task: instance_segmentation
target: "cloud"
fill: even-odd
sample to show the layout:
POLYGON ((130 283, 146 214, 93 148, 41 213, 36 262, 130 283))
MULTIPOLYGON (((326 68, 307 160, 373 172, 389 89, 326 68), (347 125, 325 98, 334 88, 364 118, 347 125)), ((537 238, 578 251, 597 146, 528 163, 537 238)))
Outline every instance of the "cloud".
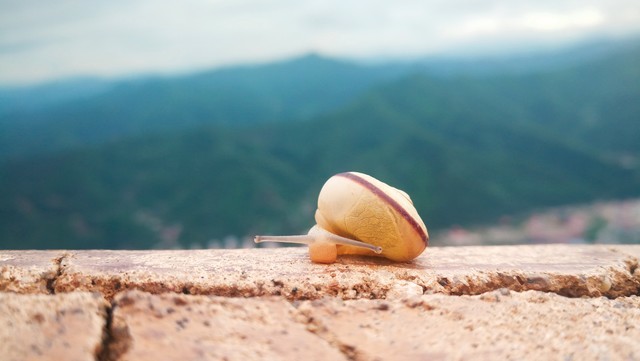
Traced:
POLYGON ((463 20, 457 26, 453 26, 449 32, 449 36, 453 38, 467 39, 493 37, 498 38, 507 34, 542 34, 551 32, 556 33, 561 32, 587 30, 596 28, 605 22, 605 15, 596 8, 585 8, 573 11, 561 12, 537 11, 524 12, 520 14, 514 14, 494 13, 477 15, 463 20))
POLYGON ((114 76, 137 73, 186 71, 241 62, 259 62, 315 51, 331 55, 351 57, 424 55, 463 48, 473 43, 499 44, 506 41, 538 39, 559 41, 594 34, 622 34, 640 31, 640 4, 637 0, 581 1, 526 1, 522 2, 458 0, 341 1, 249 0, 187 0, 179 2, 152 0, 118 0, 105 2, 96 0, 18 1, 0 1, 0 83, 32 82, 77 75, 114 76))

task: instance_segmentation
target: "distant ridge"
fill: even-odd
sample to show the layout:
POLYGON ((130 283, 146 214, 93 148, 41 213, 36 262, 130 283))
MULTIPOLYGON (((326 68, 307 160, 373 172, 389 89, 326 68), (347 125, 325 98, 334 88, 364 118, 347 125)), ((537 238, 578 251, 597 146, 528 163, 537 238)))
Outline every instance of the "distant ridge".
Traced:
POLYGON ((330 58, 314 53, 272 63, 229 67, 180 76, 135 78, 116 82, 97 79, 78 79, 30 87, 0 89, 0 160, 98 144, 131 136, 192 128, 203 125, 221 125, 246 126, 260 123, 307 120, 333 111, 362 95, 371 87, 414 73, 423 73, 437 77, 524 75, 533 72, 547 72, 591 62, 640 48, 640 41, 634 39, 612 43, 600 42, 590 43, 546 54, 508 57, 469 59, 437 58, 372 65, 364 65, 349 61, 330 58))
POLYGON ((387 67, 366 67, 313 55, 266 65, 229 68, 180 77, 143 79, 113 84, 108 91, 38 109, 24 110, 6 114, 0 124, 0 159, 66 149, 101 143, 123 137, 184 129, 202 125, 229 125, 238 126, 280 121, 300 121, 328 112, 345 104, 375 84, 397 77, 398 73, 387 67))

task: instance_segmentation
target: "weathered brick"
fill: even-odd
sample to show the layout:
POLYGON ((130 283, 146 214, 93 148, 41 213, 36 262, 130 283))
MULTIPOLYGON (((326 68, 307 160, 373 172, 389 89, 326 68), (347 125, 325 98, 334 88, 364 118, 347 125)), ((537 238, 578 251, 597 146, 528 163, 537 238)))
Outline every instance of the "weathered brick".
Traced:
POLYGON ((108 305, 101 295, 82 292, 75 292, 67 294, 55 295, 0 293, 0 359, 4 361, 45 360, 89 360, 94 361, 101 352, 103 335, 106 323, 106 312, 108 305))
POLYGON ((113 337, 110 353, 112 358, 123 361, 130 360, 148 361, 164 360, 347 360, 342 354, 328 343, 307 330, 305 325, 295 321, 296 310, 284 299, 270 299, 258 298, 248 299, 179 295, 173 294, 153 295, 136 291, 129 291, 116 297, 111 333, 113 337))
POLYGON ((606 298, 567 298, 554 294, 531 291, 519 293, 504 289, 475 296, 423 295, 399 301, 371 300, 359 300, 339 301, 332 299, 303 302, 297 310, 305 315, 317 335, 339 348, 348 350, 353 359, 362 360, 612 360, 635 360, 640 358, 640 296, 621 297, 614 300, 606 298))

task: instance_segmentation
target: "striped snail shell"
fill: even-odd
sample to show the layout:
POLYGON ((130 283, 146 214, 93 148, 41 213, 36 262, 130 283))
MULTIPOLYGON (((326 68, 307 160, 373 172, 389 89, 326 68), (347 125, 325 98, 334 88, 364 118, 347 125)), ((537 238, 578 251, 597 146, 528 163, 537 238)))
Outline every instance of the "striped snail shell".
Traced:
POLYGON ((316 225, 311 228, 307 235, 285 236, 255 236, 255 242, 283 242, 308 244, 311 261, 318 263, 333 263, 339 254, 378 255, 394 261, 402 262, 411 260, 419 256, 428 245, 428 231, 407 193, 386 184, 368 175, 356 172, 345 172, 333 176, 327 180, 320 192, 318 199, 318 207, 315 214, 316 225))

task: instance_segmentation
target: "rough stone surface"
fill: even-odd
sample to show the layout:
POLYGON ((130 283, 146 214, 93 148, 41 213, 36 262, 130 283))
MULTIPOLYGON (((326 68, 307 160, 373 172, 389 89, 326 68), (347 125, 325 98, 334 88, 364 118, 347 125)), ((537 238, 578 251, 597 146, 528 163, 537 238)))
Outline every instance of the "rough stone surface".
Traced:
POLYGON ((394 360, 518 360, 535 359, 558 360, 634 360, 640 357, 640 297, 601 298, 570 298, 536 291, 514 292, 502 289, 476 296, 425 295, 393 300, 342 300, 334 298, 289 303, 280 298, 257 298, 247 299, 167 294, 154 295, 131 290, 116 297, 112 330, 114 352, 118 360, 199 359, 254 360, 274 359, 293 360, 305 359, 394 360))
POLYGON ((364 257, 340 257, 337 263, 330 265, 313 264, 309 261, 304 248, 236 250, 166 251, 95 251, 73 252, 61 260, 61 273, 55 284, 55 292, 70 292, 76 290, 101 291, 109 300, 116 293, 126 289, 138 289, 154 293, 170 292, 241 297, 282 295, 289 299, 315 299, 326 296, 335 296, 343 299, 374 298, 396 297, 418 293, 440 293, 457 295, 482 293, 501 288, 508 288, 515 291, 536 290, 556 293, 567 296, 616 297, 640 293, 640 280, 633 272, 633 264, 637 265, 637 258, 619 248, 602 246, 547 245, 543 246, 457 247, 431 248, 416 260, 408 263, 394 263, 380 258, 364 257))
POLYGON ((637 245, 613 245, 609 246, 609 248, 621 253, 623 253, 634 257, 638 259, 640 259, 640 244, 635 244, 637 245))
POLYGON ((317 359, 376 360, 390 359, 505 360, 640 360, 640 266, 640 246, 585 246, 547 245, 486 247, 432 248, 411 263, 393 263, 380 258, 340 257, 336 265, 311 264, 304 248, 237 250, 170 251, 0 251, 0 360, 93 360, 106 361, 176 359, 198 360, 305 359, 311 355, 317 359))
POLYGON ((347 360, 344 356, 327 342, 308 331, 305 325, 294 321, 296 310, 285 299, 246 299, 168 294, 154 295, 137 291, 130 291, 116 296, 111 334, 113 338, 111 357, 122 361, 129 360, 347 360))
POLYGON ((27 293, 51 293, 52 283, 57 274, 59 260, 63 257, 64 252, 56 251, 4 251, 0 250, 0 291, 8 292, 27 293))
POLYGON ((640 296, 623 297, 613 300, 605 298, 568 298, 552 294, 533 291, 518 293, 504 289, 477 296, 423 295, 399 301, 373 300, 355 300, 345 301, 330 299, 301 302, 297 308, 317 335, 345 352, 353 360, 618 360, 636 360, 640 358, 640 296))
POLYGON ((96 360, 102 349, 102 339, 106 321, 106 309, 108 305, 100 295, 81 292, 69 293, 71 294, 53 295, 24 295, 12 293, 0 293, 0 359, 4 361, 43 360, 96 360))
MULTIPOLYGON (((629 256, 628 261, 629 268, 638 283, 640 283, 640 245, 627 245, 623 246, 613 247, 613 249, 621 253, 621 254, 625 254, 629 256)), ((640 292, 637 294, 640 295, 640 292)))

